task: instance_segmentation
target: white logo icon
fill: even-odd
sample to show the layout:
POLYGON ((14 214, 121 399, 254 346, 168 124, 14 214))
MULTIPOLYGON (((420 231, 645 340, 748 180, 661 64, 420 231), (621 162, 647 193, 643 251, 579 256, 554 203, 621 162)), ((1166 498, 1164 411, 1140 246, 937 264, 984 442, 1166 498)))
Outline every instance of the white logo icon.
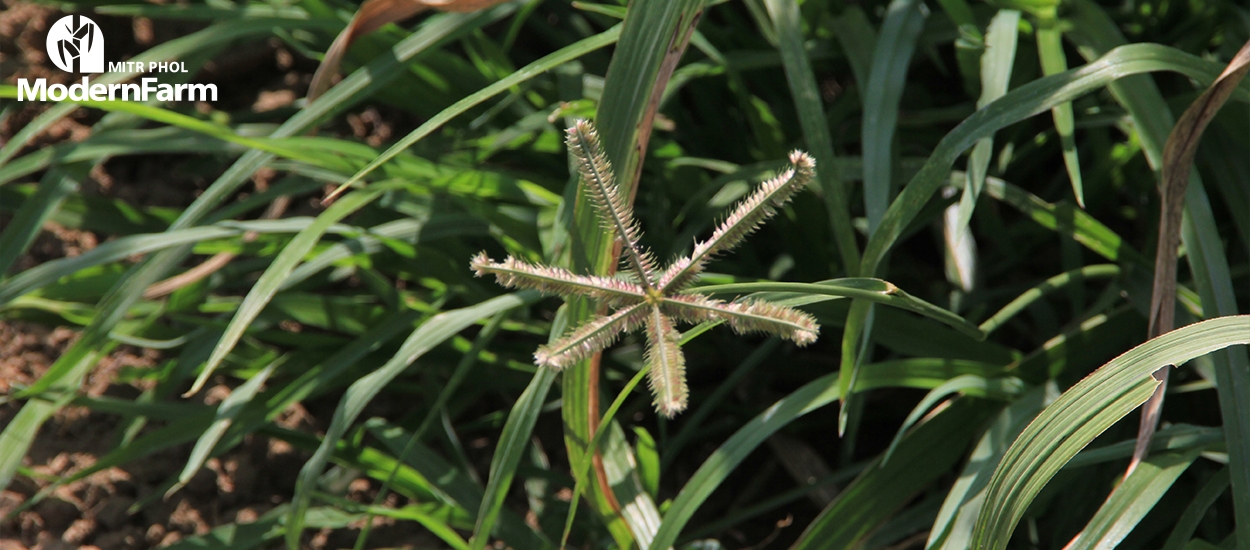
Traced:
POLYGON ((104 48, 102 32, 96 23, 87 17, 79 15, 69 15, 58 20, 49 31, 46 44, 49 57, 57 67, 64 71, 74 73, 104 73, 104 48))

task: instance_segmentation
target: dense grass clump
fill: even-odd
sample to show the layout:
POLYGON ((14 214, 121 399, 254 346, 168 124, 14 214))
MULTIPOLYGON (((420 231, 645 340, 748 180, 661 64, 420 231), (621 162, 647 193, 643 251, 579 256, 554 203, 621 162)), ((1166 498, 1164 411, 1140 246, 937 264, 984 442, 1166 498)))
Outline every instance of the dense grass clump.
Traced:
MULTIPOLYGON (((1250 316, 1250 164, 1249 10, 1232 0, 1107 2, 746 0, 636 0, 624 2, 242 0, 167 4, 69 1, 56 7, 100 21, 111 61, 184 62, 188 73, 151 73, 163 83, 216 83, 220 101, 17 103, 17 78, 80 79, 40 64, 36 39, 14 37, 14 74, 0 83, 0 310, 6 331, 68 330, 75 337, 5 390, 0 455, 5 523, 24 544, 61 490, 100 471, 175 460, 177 466, 142 487, 126 513, 76 536, 67 526, 48 536, 103 547, 108 530, 148 530, 152 510, 174 499, 212 499, 197 477, 233 487, 238 456, 286 448, 287 466, 261 465, 256 512, 206 520, 200 532, 133 542, 142 547, 211 548, 435 547, 590 548, 1250 548, 1250 316), (72 410, 119 425, 78 470, 48 471, 39 457, 72 410), (47 235, 90 237, 73 255, 46 254, 47 235), (118 352, 144 359, 115 369, 118 352)), ((88 75, 98 83, 133 82, 139 72, 88 75)))

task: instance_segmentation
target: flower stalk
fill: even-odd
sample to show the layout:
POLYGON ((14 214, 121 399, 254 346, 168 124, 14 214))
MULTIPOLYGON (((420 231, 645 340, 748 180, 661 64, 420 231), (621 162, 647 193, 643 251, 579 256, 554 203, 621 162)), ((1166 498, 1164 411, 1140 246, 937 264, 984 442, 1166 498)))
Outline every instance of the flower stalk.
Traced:
POLYGON ((690 256, 678 259, 661 271, 651 253, 641 245, 641 230, 628 203, 621 197, 611 165, 603 151, 592 123, 580 119, 567 132, 567 145, 588 194, 605 228, 621 246, 623 267, 637 282, 616 278, 575 274, 565 269, 532 264, 510 257, 495 263, 483 251, 470 261, 476 276, 492 275, 504 287, 533 289, 552 296, 582 295, 614 309, 611 314, 596 316, 535 353, 537 365, 562 369, 609 347, 623 334, 644 327, 647 340, 646 359, 650 369, 649 379, 657 412, 669 418, 686 408, 688 397, 680 339, 674 320, 691 324, 720 320, 739 334, 753 332, 780 336, 803 346, 816 340, 820 329, 814 317, 797 309, 757 300, 727 302, 681 292, 695 282, 709 260, 736 247, 815 177, 815 161, 804 152, 796 150, 789 155, 791 167, 761 185, 737 205, 706 241, 697 242, 690 256))

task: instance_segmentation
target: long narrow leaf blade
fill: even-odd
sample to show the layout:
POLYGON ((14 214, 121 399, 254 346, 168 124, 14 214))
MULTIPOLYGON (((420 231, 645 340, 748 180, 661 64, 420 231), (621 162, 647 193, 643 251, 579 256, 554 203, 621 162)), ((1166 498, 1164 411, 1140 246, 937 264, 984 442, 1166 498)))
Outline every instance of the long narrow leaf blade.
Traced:
POLYGON ((799 122, 809 148, 818 165, 824 168, 817 173, 829 212, 831 225, 841 257, 848 271, 858 265, 859 253, 843 183, 832 168, 834 164, 833 142, 817 85, 802 39, 801 16, 798 3, 792 0, 767 0, 766 5, 777 31, 778 43, 791 94, 799 114, 799 122))
MULTIPOLYGON (((983 108, 1006 93, 1014 65, 1018 34, 1020 12, 1013 10, 1000 10, 992 20, 986 33, 986 49, 981 58, 981 95, 977 102, 978 108, 983 108)), ((968 161, 967 179, 958 207, 958 219, 952 231, 956 234, 964 233, 970 220, 980 193, 993 151, 993 137, 987 137, 978 141, 968 161)))
POLYGON ((318 215, 315 221, 299 232, 282 250, 253 286, 232 318, 201 372, 184 396, 192 395, 200 390, 216 368, 234 347, 247 329, 279 290, 296 266, 313 248, 331 226, 378 198, 382 192, 395 186, 380 185, 350 195, 318 215))
MULTIPOLYGON (((1075 140, 1075 121, 1071 102, 1064 102, 1052 108, 1052 116, 1060 140, 1064 162, 1077 204, 1083 208, 1085 204, 1083 180, 1075 140)), ((1044 75, 1060 74, 1068 69, 1062 42, 1062 35, 1053 16, 1043 16, 1036 34, 1038 50, 1044 75)))
POLYGON ((439 314, 427 320, 408 337, 394 356, 378 369, 353 383, 342 397, 320 446, 301 470, 287 523, 286 544, 293 550, 298 547, 305 513, 309 506, 315 485, 336 444, 372 398, 414 361, 436 346, 477 321, 536 300, 538 296, 530 290, 502 296, 472 306, 439 314))
POLYGON ((1067 391, 1053 404, 1048 407, 1025 429, 1008 450, 997 468, 988 488, 984 511, 977 523, 972 546, 980 548, 1005 548, 1016 525, 1033 499, 1061 467, 1092 440, 1147 399, 1157 384, 1149 375, 1161 365, 1180 364, 1190 359, 1234 345, 1250 343, 1250 316, 1233 316, 1212 319, 1181 328, 1140 345, 1111 361, 1067 391))
POLYGON ((928 12, 923 3, 916 0, 894 0, 889 4, 874 54, 870 75, 864 93, 865 102, 862 134, 864 165, 864 202, 868 220, 870 235, 875 233, 890 203, 892 164, 892 143, 908 66, 928 12))
POLYGON ((402 138, 354 175, 349 178, 327 197, 326 201, 331 200, 344 190, 362 180, 369 174, 445 124, 453 118, 513 87, 560 65, 576 59, 590 52, 614 43, 619 37, 621 27, 618 26, 556 51, 536 61, 475 93, 463 98, 439 113, 402 138))

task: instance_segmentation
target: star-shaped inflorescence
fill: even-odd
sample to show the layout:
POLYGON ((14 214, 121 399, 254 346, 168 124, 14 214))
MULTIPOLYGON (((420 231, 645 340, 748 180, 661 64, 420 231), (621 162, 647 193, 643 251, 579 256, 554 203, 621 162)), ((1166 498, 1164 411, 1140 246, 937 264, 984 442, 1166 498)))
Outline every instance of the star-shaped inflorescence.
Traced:
POLYGON ((741 201, 706 241, 697 242, 690 256, 678 259, 661 272, 651 253, 640 245, 641 232, 628 203, 622 198, 593 126, 589 121, 580 120, 567 131, 567 145, 604 226, 621 245, 623 269, 635 276, 633 280, 575 274, 565 269, 527 263, 510 256, 501 262, 494 262, 483 252, 472 259, 471 266, 477 276, 493 274, 504 287, 534 289, 549 295, 579 295, 589 297, 612 309, 611 314, 594 317, 550 344, 541 346, 534 355, 538 365, 561 369, 608 347, 622 334, 645 326, 650 383, 658 412, 669 418, 686 408, 688 394, 684 372, 684 361, 674 320, 692 324, 720 320, 739 333, 760 332, 780 336, 803 346, 816 340, 820 328, 812 316, 792 308, 757 300, 727 302, 680 292, 693 283, 713 256, 731 250, 814 178, 815 162, 808 154, 796 150, 790 154, 791 167, 761 185, 749 196, 741 201))

